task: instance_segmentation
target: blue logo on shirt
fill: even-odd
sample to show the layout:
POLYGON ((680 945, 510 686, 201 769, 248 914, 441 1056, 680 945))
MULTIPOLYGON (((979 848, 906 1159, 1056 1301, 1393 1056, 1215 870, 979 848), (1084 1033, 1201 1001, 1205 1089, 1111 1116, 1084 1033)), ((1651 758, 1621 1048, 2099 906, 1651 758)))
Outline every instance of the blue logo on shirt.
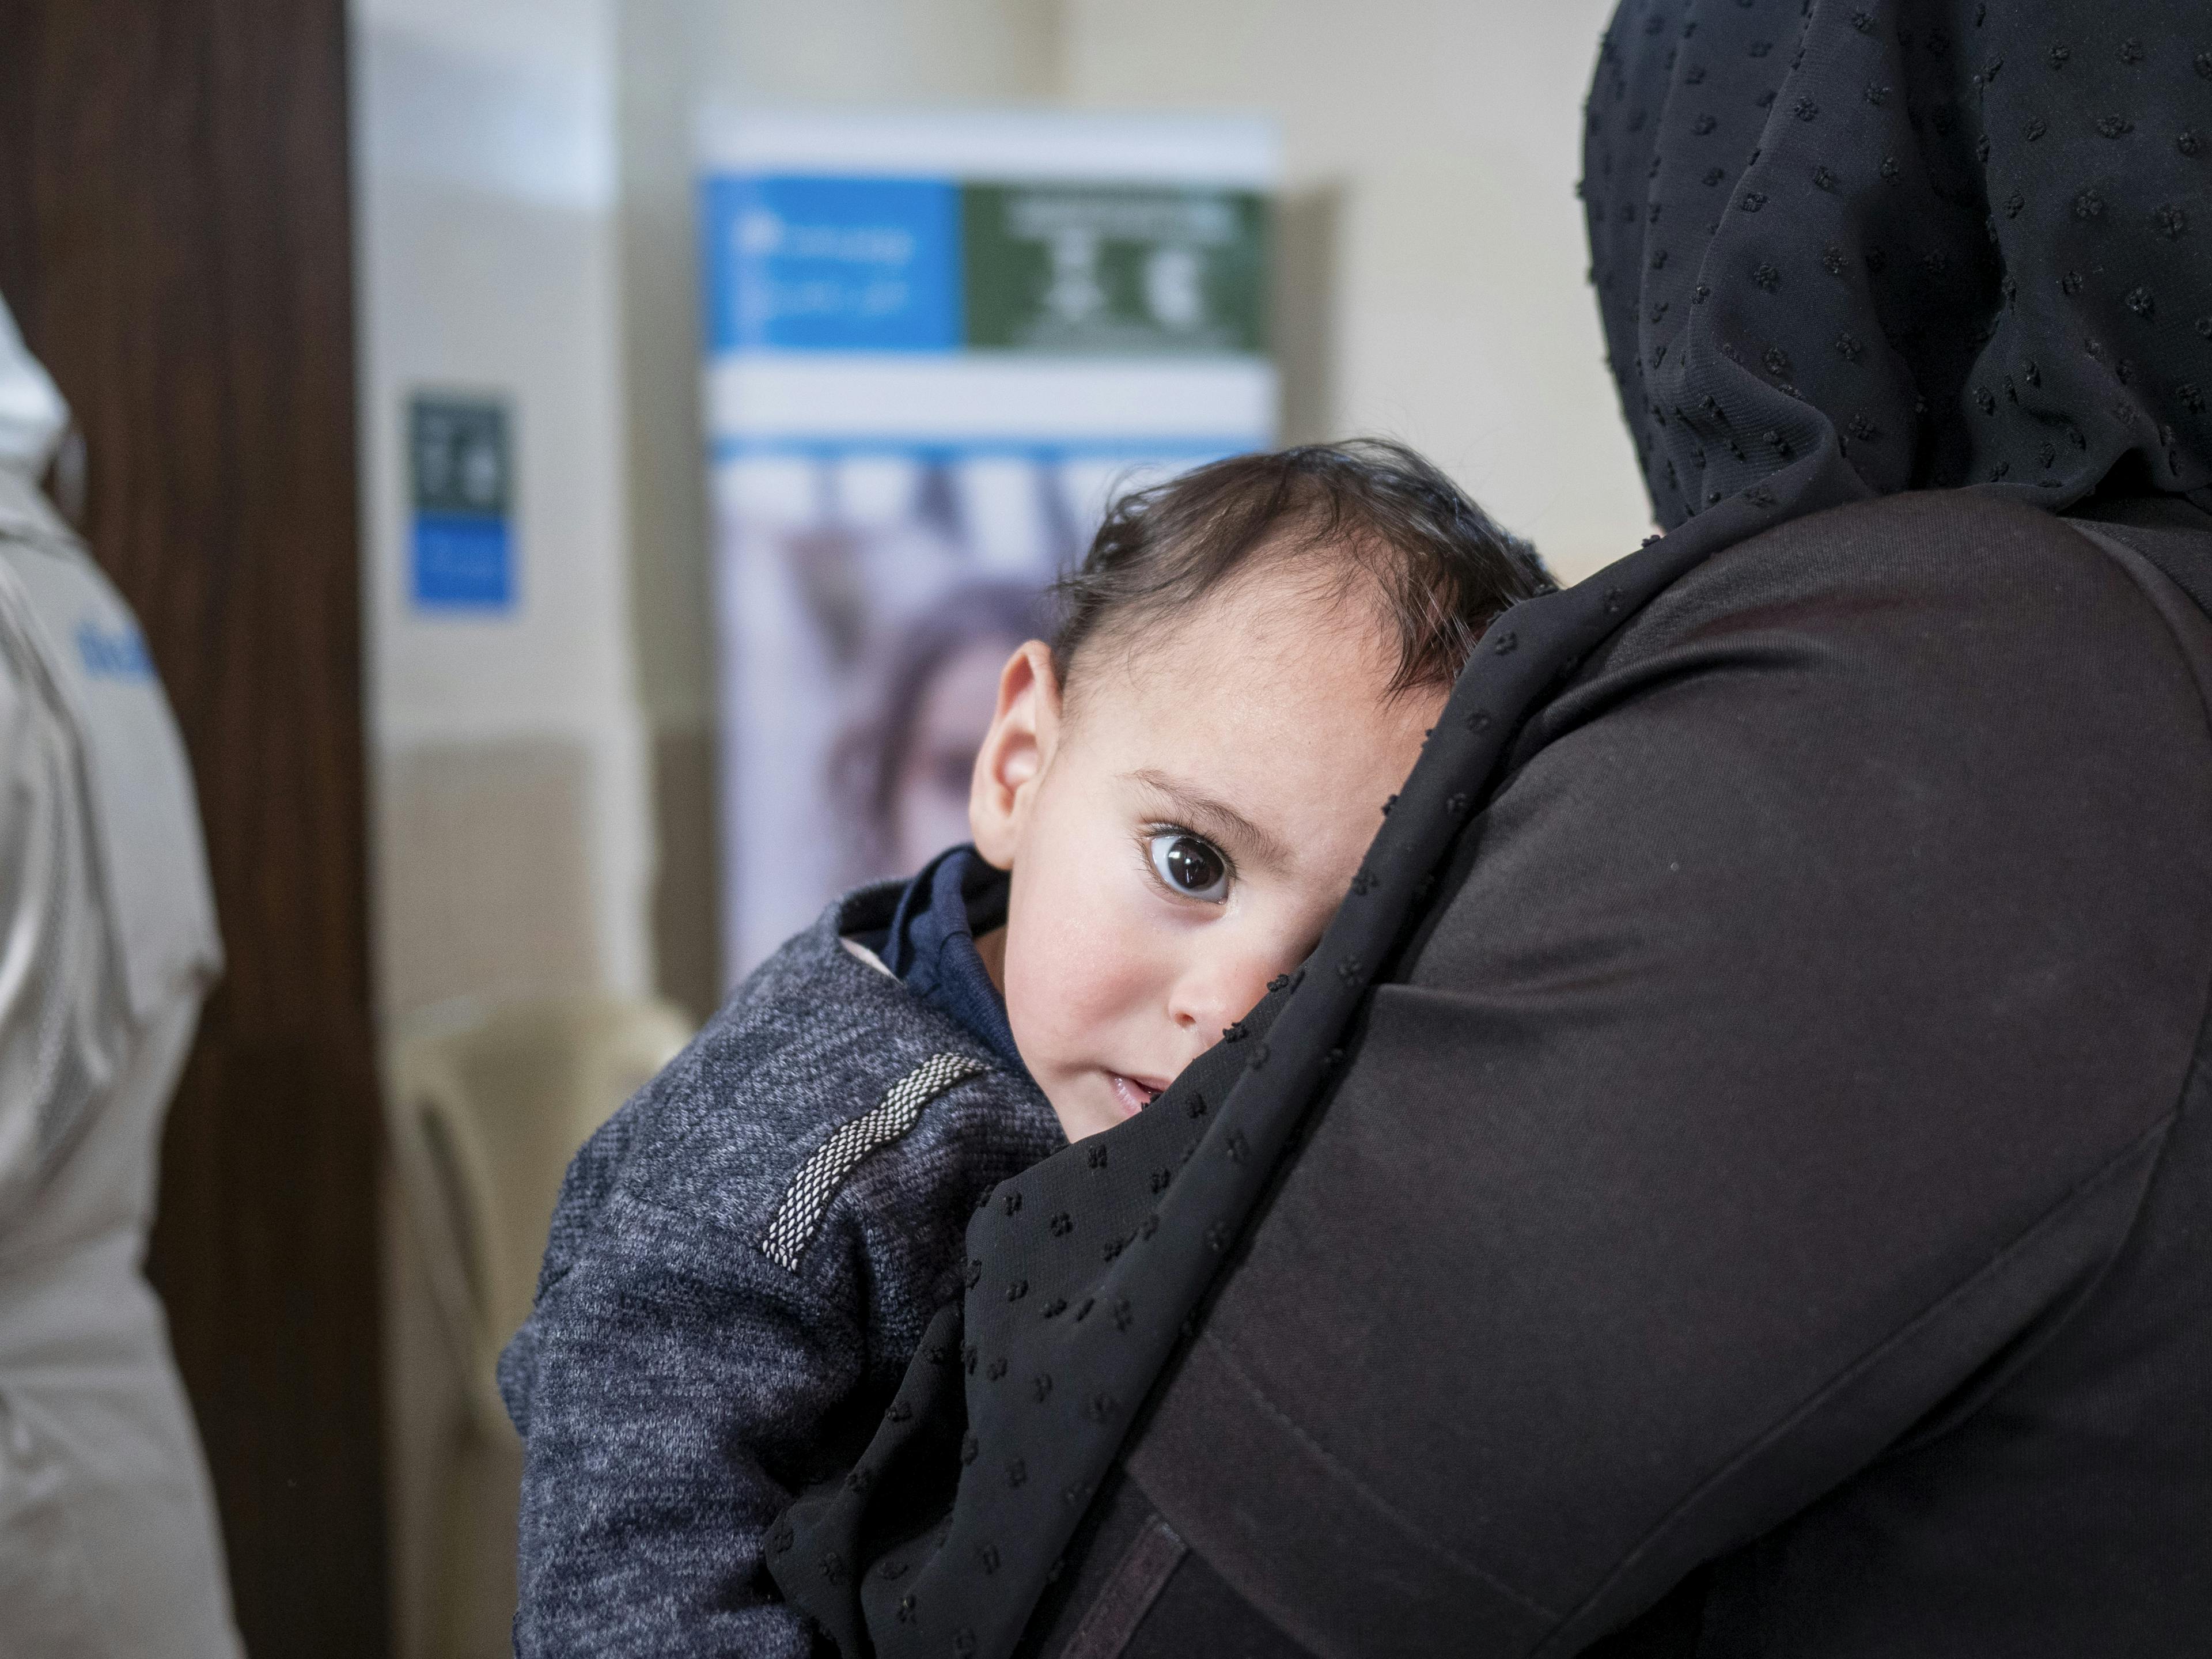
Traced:
POLYGON ((94 621, 85 620, 76 629, 76 640, 86 673, 94 678, 142 682, 154 680, 155 669, 141 632, 127 624, 113 631, 103 630, 94 621))

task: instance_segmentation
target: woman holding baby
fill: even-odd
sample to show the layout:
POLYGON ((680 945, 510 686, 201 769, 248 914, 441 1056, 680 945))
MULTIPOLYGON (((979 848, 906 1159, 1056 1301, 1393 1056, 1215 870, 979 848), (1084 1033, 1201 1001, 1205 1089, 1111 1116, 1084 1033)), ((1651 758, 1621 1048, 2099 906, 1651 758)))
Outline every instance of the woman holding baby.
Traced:
MULTIPOLYGON (((1589 106, 1584 192, 1610 356, 1664 537, 1574 588, 1514 604, 1422 713, 1410 768, 1333 916, 1225 1037, 1053 1155, 995 1181, 958 1245, 957 1286, 872 1414, 766 1534, 770 1589, 821 1650, 902 1654, 2185 1655, 2203 1652, 2212 1600, 2212 1075, 2201 1063, 2212 952, 2212 25, 2200 6, 2127 0, 2088 13, 2048 0, 1628 0, 1606 34, 1589 106)), ((1017 796, 1062 707, 1036 659, 1002 692, 1000 848, 1020 888, 1017 796)), ((1182 822, 1161 879, 1212 878, 1220 837, 1182 822)), ((1256 720, 1250 752, 1297 775, 1299 735, 1256 720)))

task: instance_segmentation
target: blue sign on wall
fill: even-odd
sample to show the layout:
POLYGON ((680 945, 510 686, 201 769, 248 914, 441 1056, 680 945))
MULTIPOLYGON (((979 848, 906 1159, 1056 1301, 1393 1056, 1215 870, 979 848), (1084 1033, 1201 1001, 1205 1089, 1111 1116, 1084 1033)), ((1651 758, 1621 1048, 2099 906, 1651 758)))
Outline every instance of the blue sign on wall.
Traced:
POLYGON ((508 525, 506 519, 419 513, 415 519, 412 564, 413 599, 418 606, 506 609, 513 605, 514 594, 508 525))
POLYGON ((927 352, 957 350, 963 333, 959 187, 951 180, 805 176, 722 177, 705 181, 702 208, 708 346, 715 353, 763 349, 927 352))
POLYGON ((410 563, 410 597, 417 608, 501 611, 512 608, 515 599, 514 562, 510 523, 513 483, 507 408, 498 400, 418 395, 410 404, 410 449, 414 513, 410 563))

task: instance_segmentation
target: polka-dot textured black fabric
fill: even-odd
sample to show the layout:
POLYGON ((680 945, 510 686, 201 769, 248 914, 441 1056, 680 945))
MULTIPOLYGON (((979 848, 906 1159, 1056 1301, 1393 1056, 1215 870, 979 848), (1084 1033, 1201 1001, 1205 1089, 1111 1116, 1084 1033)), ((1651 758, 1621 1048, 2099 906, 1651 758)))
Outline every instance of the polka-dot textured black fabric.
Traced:
POLYGON ((779 1586, 849 1655, 1009 1655, 1130 1430, 1318 1097, 1362 998, 1419 923, 1432 875, 1495 773, 1506 742, 1554 680, 1657 591, 1712 551, 1790 515, 1858 498, 1866 492, 1827 447, 1577 587, 1521 604, 1497 621, 1464 673, 1407 783, 1391 805, 1350 894, 1313 956, 1139 1116, 1004 1183, 969 1221, 965 1300, 941 1315, 853 1475, 825 1482, 796 1503, 772 1538, 768 1565, 779 1586))
POLYGON ((2075 501, 2130 455, 2154 489, 2211 484, 2201 392, 2212 378, 2204 135, 2212 135, 2212 13, 2191 2, 1982 6, 1858 0, 1629 0, 1607 33, 1591 99, 1586 191, 1603 313, 1626 409, 1668 535, 1572 588, 1520 604, 1493 624, 1387 815, 1342 908, 1310 961, 1142 1115, 1010 1181, 970 1221, 965 1302, 941 1315, 851 1479, 828 1480, 795 1504, 771 1540, 771 1572, 847 1655, 1002 1656, 1012 1651, 1114 1461, 1318 1099, 1363 997, 1419 926, 1437 866, 1492 787, 1514 732, 1565 673, 1663 587, 1714 553, 1790 519, 1907 488, 1943 483, 2016 492, 2048 510, 2075 501))
POLYGON ((2179 492, 2212 483, 2212 11, 2197 0, 2091 6, 2044 0, 1631 0, 1607 31, 1587 112, 1585 202, 1607 349, 1657 514, 1671 526, 1786 465, 1829 434, 1875 494, 1932 486, 1991 485, 2049 509, 2071 505, 2131 456, 2131 483, 2179 492))

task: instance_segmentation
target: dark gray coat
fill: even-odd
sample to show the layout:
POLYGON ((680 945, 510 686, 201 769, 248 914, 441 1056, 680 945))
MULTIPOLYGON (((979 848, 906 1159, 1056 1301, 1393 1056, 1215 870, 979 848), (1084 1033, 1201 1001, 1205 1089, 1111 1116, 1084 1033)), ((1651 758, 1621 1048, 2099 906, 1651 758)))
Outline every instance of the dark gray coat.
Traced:
POLYGON ((756 971, 690 1047, 598 1133, 574 1160, 557 1203, 533 1313, 502 1356, 499 1384, 526 1445, 515 1645, 525 1659, 547 1655, 805 1655, 808 1630, 759 1572, 762 1532, 798 1487, 848 1463, 884 1406, 933 1311, 958 1294, 963 1227, 982 1194, 1066 1143, 1048 1104, 1029 1080, 997 1069, 985 1044, 842 945, 841 936, 885 925, 900 889, 893 883, 852 894, 756 971))

